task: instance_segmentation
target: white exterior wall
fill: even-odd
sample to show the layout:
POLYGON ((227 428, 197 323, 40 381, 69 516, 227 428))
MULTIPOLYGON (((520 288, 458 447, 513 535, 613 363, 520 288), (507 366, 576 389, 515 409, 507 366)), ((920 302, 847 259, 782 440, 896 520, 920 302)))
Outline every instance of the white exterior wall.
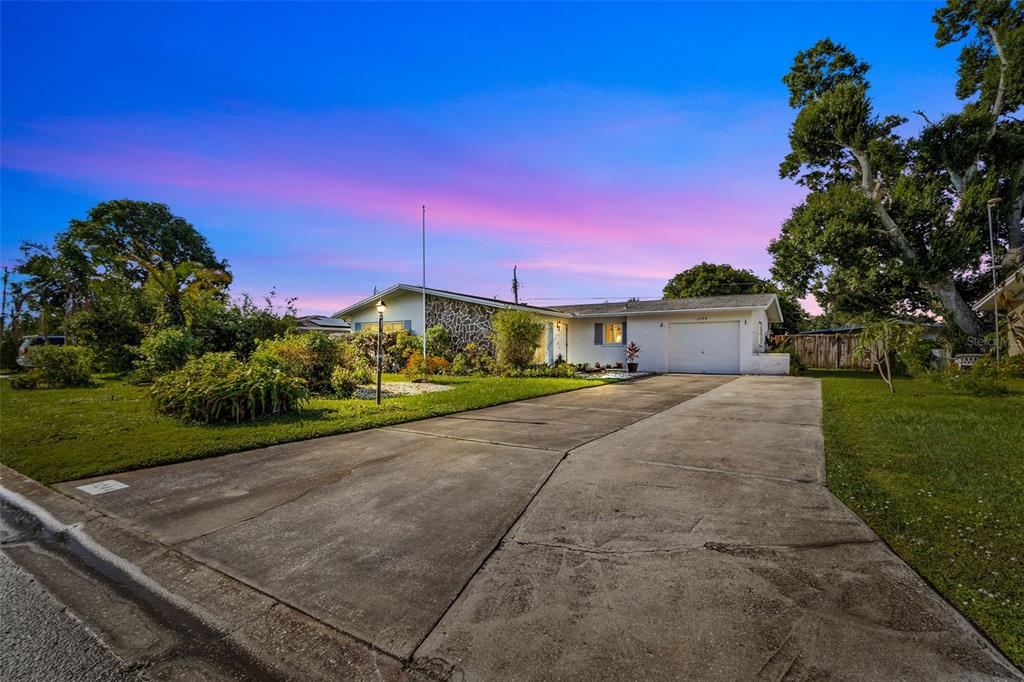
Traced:
MULTIPOLYGON (((422 298, 421 294, 406 291, 402 291, 384 298, 384 302, 387 307, 384 318, 384 322, 403 322, 407 320, 411 321, 411 331, 419 336, 423 331, 423 321, 422 298)), ((356 312, 351 316, 352 329, 355 333, 358 323, 362 323, 363 329, 370 325, 375 329, 378 322, 378 315, 374 304, 356 312)))
MULTIPOLYGON (((620 316, 603 318, 582 318, 574 319, 569 322, 569 351, 566 359, 573 364, 586 363, 591 364, 614 365, 618 363, 625 363, 625 344, 594 345, 594 327, 595 323, 614 324, 622 324, 626 318, 620 316)), ((633 338, 632 323, 632 318, 626 328, 626 343, 633 338)))
MULTIPOLYGON (((634 314, 629 316, 626 328, 626 342, 634 342, 641 348, 638 362, 640 371, 667 372, 669 359, 669 324, 683 322, 738 322, 740 371, 745 374, 787 374, 789 357, 784 355, 762 355, 764 337, 759 335, 768 332, 767 314, 762 310, 660 314, 634 314)), ((568 360, 573 363, 612 364, 625 361, 625 348, 621 345, 594 345, 594 323, 622 323, 623 317, 577 318, 570 321, 568 360)))

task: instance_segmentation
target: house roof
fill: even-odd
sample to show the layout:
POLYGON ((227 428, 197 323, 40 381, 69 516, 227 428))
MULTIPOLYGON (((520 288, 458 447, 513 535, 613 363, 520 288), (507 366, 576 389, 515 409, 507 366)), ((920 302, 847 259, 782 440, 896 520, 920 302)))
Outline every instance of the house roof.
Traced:
MULTIPOLYGON (((796 334, 803 335, 842 334, 859 332, 863 329, 863 325, 859 323, 820 329, 800 331, 796 334)), ((919 326, 928 329, 938 330, 944 327, 944 323, 934 322, 907 320, 898 320, 897 323, 904 326, 919 326)))
MULTIPOLYGON (((749 294, 640 301, 640 300, 542 307, 516 303, 495 298, 488 298, 427 287, 426 293, 435 296, 457 299, 498 308, 522 309, 549 316, 592 317, 659 313, 752 309, 767 309, 769 322, 782 322, 782 312, 775 294, 749 294)), ((419 286, 404 284, 398 284, 336 312, 333 318, 344 318, 363 308, 401 292, 419 293, 424 290, 419 286)))
POLYGON ((744 294, 717 296, 651 300, 643 301, 638 300, 557 306, 552 306, 553 310, 581 317, 610 316, 633 314, 706 311, 737 309, 768 309, 770 322, 782 322, 782 315, 776 294, 765 294, 744 294))
POLYGON ((975 311, 992 310, 995 305, 995 301, 997 292, 1003 292, 1009 294, 1012 300, 1018 300, 1024 298, 1024 265, 1013 273, 998 287, 992 290, 976 303, 972 306, 975 311))
POLYGON ((337 329, 348 329, 351 325, 347 322, 343 320, 325 316, 311 315, 297 318, 297 326, 302 327, 311 327, 337 329))
MULTIPOLYGON (((427 294, 440 297, 456 299, 487 306, 505 309, 515 309, 528 310, 547 315, 551 315, 555 313, 554 309, 512 302, 495 298, 489 298, 426 287, 425 290, 427 294)), ((421 293, 424 289, 420 286, 405 284, 397 284, 391 287, 366 298, 335 313, 332 317, 337 318, 344 318, 365 307, 376 304, 378 300, 382 300, 401 292, 421 293)))

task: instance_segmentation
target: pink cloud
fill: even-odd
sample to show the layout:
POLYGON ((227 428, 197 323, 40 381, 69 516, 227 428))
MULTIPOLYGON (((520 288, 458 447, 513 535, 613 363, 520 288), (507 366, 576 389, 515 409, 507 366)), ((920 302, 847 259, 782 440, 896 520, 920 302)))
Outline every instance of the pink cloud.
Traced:
MULTIPOLYGON (((423 157, 422 149, 405 155, 392 143, 382 148, 382 155, 390 157, 390 165, 378 157, 366 165, 358 161, 372 155, 373 140, 332 141, 322 150, 305 141, 288 155, 280 155, 278 140, 265 152, 258 144, 240 145, 237 133, 227 133, 232 153, 195 148, 195 142, 156 144, 164 137, 144 128, 133 133, 130 125, 105 134, 103 127, 62 122, 48 137, 37 130, 32 141, 6 140, 3 164, 10 168, 87 180, 175 187, 234 201, 259 200, 338 211, 384 221, 407 220, 421 202, 429 203, 432 228, 476 236, 482 228, 490 235, 525 244, 567 240, 630 239, 697 249, 721 243, 725 231, 730 244, 764 247, 766 229, 778 223, 767 216, 763 197, 731 196, 703 187, 660 188, 649 185, 587 181, 558 175, 455 145, 446 158, 423 157)), ((784 207, 789 197, 779 197, 774 208, 784 207)))

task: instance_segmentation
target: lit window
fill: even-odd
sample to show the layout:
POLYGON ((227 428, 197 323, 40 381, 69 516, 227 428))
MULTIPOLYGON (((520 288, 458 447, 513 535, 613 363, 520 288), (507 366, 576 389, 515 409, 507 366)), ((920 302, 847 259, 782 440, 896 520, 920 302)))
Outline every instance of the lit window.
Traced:
POLYGON ((623 344, 623 329, 621 324, 604 324, 604 344, 623 344))
POLYGON ((407 329, 406 328, 404 322, 389 322, 385 321, 383 324, 383 332, 395 332, 407 329))

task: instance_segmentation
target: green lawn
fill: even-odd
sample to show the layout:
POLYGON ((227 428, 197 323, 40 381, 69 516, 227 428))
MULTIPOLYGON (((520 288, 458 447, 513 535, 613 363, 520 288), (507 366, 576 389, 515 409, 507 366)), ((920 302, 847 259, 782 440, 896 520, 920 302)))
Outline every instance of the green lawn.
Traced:
POLYGON ((869 374, 849 371, 813 371, 822 381, 824 405, 823 419, 829 488, 882 536, 903 557, 1002 648, 1019 665, 1024 664, 1024 379, 1010 382, 1014 392, 1011 396, 981 397, 959 395, 928 379, 905 379, 896 381, 896 395, 890 395, 881 380, 869 374))
MULTIPOLYGON (((148 388, 129 385, 117 379, 101 379, 98 387, 75 389, 12 390, 7 380, 0 381, 0 461, 40 482, 51 483, 228 453, 247 449, 382 426, 606 383, 599 380, 547 378, 520 379, 447 377, 440 380, 455 387, 448 391, 385 399, 379 408, 374 401, 320 399, 309 402, 299 414, 257 421, 213 426, 185 425, 174 419, 154 414, 147 396, 148 388)), ((401 376, 389 376, 385 380, 401 380, 401 376)))

